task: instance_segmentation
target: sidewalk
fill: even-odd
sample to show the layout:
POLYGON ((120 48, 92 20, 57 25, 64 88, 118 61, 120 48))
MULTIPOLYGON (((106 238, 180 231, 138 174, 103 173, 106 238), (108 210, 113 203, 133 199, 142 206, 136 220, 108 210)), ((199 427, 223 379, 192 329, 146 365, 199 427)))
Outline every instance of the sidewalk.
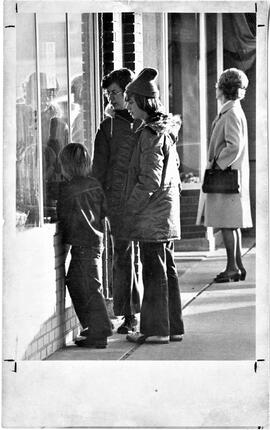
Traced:
POLYGON ((102 350, 86 348, 79 348, 72 343, 50 356, 47 360, 251 360, 255 359, 255 247, 253 238, 246 238, 243 242, 243 259, 247 272, 246 281, 218 284, 213 283, 214 276, 225 268, 226 259, 225 250, 221 248, 213 252, 204 252, 176 253, 176 261, 180 282, 185 330, 184 342, 172 342, 167 345, 153 345, 147 344, 135 345, 126 341, 125 336, 116 333, 117 327, 122 323, 122 319, 112 319, 115 326, 114 334, 109 339, 109 344, 107 348, 102 350))

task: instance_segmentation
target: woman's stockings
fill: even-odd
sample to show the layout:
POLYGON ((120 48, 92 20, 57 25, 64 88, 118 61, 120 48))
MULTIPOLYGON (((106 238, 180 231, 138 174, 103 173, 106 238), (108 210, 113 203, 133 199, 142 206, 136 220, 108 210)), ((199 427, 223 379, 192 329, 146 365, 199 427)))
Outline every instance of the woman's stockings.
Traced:
POLYGON ((224 228, 222 230, 223 241, 226 249, 227 257, 227 262, 226 271, 229 272, 233 271, 234 272, 238 270, 237 265, 236 257, 237 255, 237 249, 241 247, 238 246, 238 237, 236 231, 236 229, 224 228))

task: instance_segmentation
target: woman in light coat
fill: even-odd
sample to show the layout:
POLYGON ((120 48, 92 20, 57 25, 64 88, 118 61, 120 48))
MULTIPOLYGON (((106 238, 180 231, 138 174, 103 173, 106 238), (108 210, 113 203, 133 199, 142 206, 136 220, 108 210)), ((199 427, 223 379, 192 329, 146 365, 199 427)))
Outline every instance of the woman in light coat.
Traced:
POLYGON ((211 193, 205 194, 204 219, 204 225, 207 226, 221 229, 223 239, 227 255, 227 264, 225 270, 215 277, 215 282, 226 282, 244 280, 246 276, 246 271, 243 265, 241 254, 241 228, 245 228, 252 227, 252 223, 250 207, 249 186, 249 172, 248 139, 247 125, 246 118, 241 106, 240 100, 244 98, 248 83, 248 79, 244 72, 235 68, 231 68, 222 73, 216 86, 216 96, 222 105, 219 114, 212 124, 212 130, 208 154, 208 161, 207 168, 215 167, 223 170, 230 166, 233 169, 237 169, 239 173, 239 193, 233 194, 211 193))

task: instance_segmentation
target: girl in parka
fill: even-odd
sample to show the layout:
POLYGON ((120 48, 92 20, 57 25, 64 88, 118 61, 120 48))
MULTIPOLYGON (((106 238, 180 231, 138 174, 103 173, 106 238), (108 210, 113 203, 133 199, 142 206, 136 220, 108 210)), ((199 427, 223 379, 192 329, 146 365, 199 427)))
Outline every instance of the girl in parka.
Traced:
POLYGON ((139 119, 143 121, 142 125, 138 128, 138 142, 134 150, 130 163, 126 188, 126 198, 122 234, 126 239, 139 241, 140 245, 144 291, 141 311, 140 332, 127 334, 127 341, 134 342, 166 343, 170 341, 182 341, 184 330, 182 317, 180 291, 176 267, 174 260, 174 239, 180 239, 180 194, 179 161, 176 149, 176 143, 180 125, 170 116, 164 114, 159 98, 158 88, 154 80, 158 73, 156 69, 146 68, 126 87, 126 98, 128 110, 134 119, 139 119))

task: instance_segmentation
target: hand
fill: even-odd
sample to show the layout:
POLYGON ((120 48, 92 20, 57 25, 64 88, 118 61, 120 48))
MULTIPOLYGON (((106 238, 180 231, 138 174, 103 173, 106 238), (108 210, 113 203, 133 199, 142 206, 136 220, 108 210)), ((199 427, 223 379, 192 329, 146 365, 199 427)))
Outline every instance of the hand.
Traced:
POLYGON ((218 165, 216 161, 215 161, 213 165, 213 168, 216 170, 222 170, 219 165, 218 165))

